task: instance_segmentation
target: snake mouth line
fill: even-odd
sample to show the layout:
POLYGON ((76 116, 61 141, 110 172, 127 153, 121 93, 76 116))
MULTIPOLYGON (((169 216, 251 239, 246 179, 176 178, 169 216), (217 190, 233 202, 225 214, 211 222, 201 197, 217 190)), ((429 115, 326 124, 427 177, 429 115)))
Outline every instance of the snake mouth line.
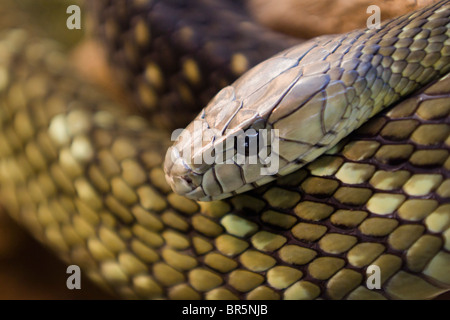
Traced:
POLYGON ((212 136, 206 133, 208 129, 201 131, 202 125, 200 121, 194 121, 194 125, 189 125, 194 127, 194 135, 190 129, 182 130, 177 137, 175 144, 167 151, 164 165, 166 180, 175 192, 191 199, 205 201, 222 199, 226 197, 246 191, 256 182, 268 176, 276 176, 280 168, 278 129, 262 129, 256 130, 252 127, 245 130, 234 130, 230 133, 225 131, 223 136, 217 136, 217 129, 212 136), (257 174, 252 177, 245 175, 245 170, 252 170, 257 174))

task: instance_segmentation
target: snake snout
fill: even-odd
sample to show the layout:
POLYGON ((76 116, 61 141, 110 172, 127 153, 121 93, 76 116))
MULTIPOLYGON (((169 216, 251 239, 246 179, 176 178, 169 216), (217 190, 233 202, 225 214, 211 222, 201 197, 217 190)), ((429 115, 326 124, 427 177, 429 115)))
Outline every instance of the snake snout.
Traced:
POLYGON ((168 150, 166 154, 164 165, 164 169, 166 180, 174 192, 181 195, 189 196, 192 192, 200 188, 201 182, 201 176, 192 171, 190 167, 182 157, 180 157, 178 150, 175 146, 171 146, 168 150))

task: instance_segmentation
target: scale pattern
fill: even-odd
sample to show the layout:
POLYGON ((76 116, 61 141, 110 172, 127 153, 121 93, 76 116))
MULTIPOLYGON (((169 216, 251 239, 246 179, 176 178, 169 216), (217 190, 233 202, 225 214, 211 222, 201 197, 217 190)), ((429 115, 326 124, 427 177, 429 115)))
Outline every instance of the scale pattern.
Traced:
POLYGON ((65 66, 65 58, 48 43, 29 40, 23 32, 16 31, 3 36, 0 45, 2 54, 1 75, 0 188, 1 201, 12 215, 68 262, 78 264, 97 282, 127 298, 216 299, 241 298, 252 299, 430 298, 450 288, 448 268, 450 256, 449 103, 449 77, 444 78, 418 95, 373 119, 347 141, 303 169, 250 193, 222 201, 198 203, 172 193, 161 168, 166 141, 142 118, 125 114, 86 85, 78 82, 65 66), (368 290, 365 286, 365 270, 369 264, 380 265, 384 290, 368 290))
POLYGON ((300 170, 256 190, 221 201, 195 202, 173 193, 165 180, 162 168, 163 156, 168 145, 168 134, 143 118, 115 105, 89 85, 79 80, 68 66, 68 59, 54 42, 36 39, 19 29, 0 34, 0 201, 12 216, 68 263, 78 264, 98 284, 125 298, 214 299, 420 299, 431 298, 450 289, 449 267, 450 263, 450 77, 446 76, 417 94, 375 117, 326 154, 300 170), (373 263, 381 268, 382 290, 369 290, 366 286, 366 270, 373 263))
POLYGON ((191 199, 203 201, 217 200, 241 193, 293 172, 315 159, 333 146, 375 114, 450 71, 450 4, 443 0, 434 5, 387 22, 379 29, 359 30, 341 35, 319 37, 289 49, 261 63, 220 92, 185 130, 190 134, 188 138, 179 139, 169 151, 165 167, 169 183, 176 192, 191 199), (258 162, 242 161, 237 143, 233 149, 229 145, 232 136, 245 142, 246 130, 255 126, 257 130, 272 130, 272 141, 267 141, 271 149, 270 155, 254 154, 258 162), (210 162, 204 160, 212 153, 227 160, 210 162), (272 158, 278 158, 278 169, 268 174, 266 169, 273 166, 272 158), (206 128, 213 134, 196 135, 197 128, 206 128), (200 153, 203 161, 198 161, 200 153))

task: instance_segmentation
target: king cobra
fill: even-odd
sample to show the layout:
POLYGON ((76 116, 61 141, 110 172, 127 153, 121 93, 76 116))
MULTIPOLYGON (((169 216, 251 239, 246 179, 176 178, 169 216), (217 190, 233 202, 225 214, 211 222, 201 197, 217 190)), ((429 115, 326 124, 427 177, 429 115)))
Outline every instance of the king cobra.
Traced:
MULTIPOLYGON (((91 85, 79 80, 56 43, 36 37, 26 30, 5 30, 0 37, 0 201, 10 215, 67 263, 78 265, 95 283, 126 299, 429 299, 450 290, 450 75, 450 1, 444 0, 382 24, 380 29, 360 30, 341 35, 325 36, 303 42, 278 34, 248 21, 237 1, 116 1, 100 0, 87 3, 96 35, 107 49, 115 74, 138 108, 122 108, 91 85), (171 130, 187 124, 205 106, 195 119, 218 133, 210 140, 202 142, 201 154, 228 138, 227 130, 255 128, 278 129, 280 169, 276 174, 261 177, 251 165, 193 165, 178 147, 191 146, 192 140, 180 140, 169 150, 171 130), (379 287, 371 287, 373 276, 378 276, 379 287)), ((186 128, 194 134, 193 123, 186 128)))

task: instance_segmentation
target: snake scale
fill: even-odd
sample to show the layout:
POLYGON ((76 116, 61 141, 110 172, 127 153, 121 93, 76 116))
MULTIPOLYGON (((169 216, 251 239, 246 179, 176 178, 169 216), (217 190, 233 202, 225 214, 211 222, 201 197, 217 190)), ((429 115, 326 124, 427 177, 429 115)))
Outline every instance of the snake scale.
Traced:
MULTIPOLYGON (((450 76, 446 74, 450 67, 450 1, 442 1, 383 25, 380 39, 383 43, 383 58, 368 50, 363 53, 388 71, 377 75, 395 85, 388 101, 402 100, 377 115, 316 159, 298 170, 252 190, 221 200, 198 202, 174 193, 166 181, 163 169, 164 156, 170 144, 168 130, 188 122, 214 94, 252 66, 296 41, 250 23, 237 8, 239 1, 135 1, 119 2, 103 0, 89 3, 98 32, 107 47, 119 79, 134 94, 138 112, 122 108, 76 76, 67 63, 67 58, 54 42, 37 38, 22 30, 3 31, 0 40, 0 201, 7 211, 39 240, 54 250, 67 263, 78 264, 93 281, 124 298, 223 299, 429 299, 450 289, 450 140, 450 76), (381 289, 369 290, 366 285, 367 267, 378 265, 381 272, 381 289), (407 97, 399 95, 407 85, 399 73, 416 84, 417 92, 407 97), (224 33, 213 23, 225 20, 237 26, 224 33), (198 9, 207 6, 217 9, 205 17, 198 9), (210 28, 211 38, 201 36, 210 28)), ((377 81, 356 68, 362 74, 361 81, 377 81)), ((372 93, 363 91, 355 95, 363 99, 372 93)), ((356 33, 350 33, 343 37, 352 42, 356 33)), ((320 52, 310 57, 320 59, 320 52)))

